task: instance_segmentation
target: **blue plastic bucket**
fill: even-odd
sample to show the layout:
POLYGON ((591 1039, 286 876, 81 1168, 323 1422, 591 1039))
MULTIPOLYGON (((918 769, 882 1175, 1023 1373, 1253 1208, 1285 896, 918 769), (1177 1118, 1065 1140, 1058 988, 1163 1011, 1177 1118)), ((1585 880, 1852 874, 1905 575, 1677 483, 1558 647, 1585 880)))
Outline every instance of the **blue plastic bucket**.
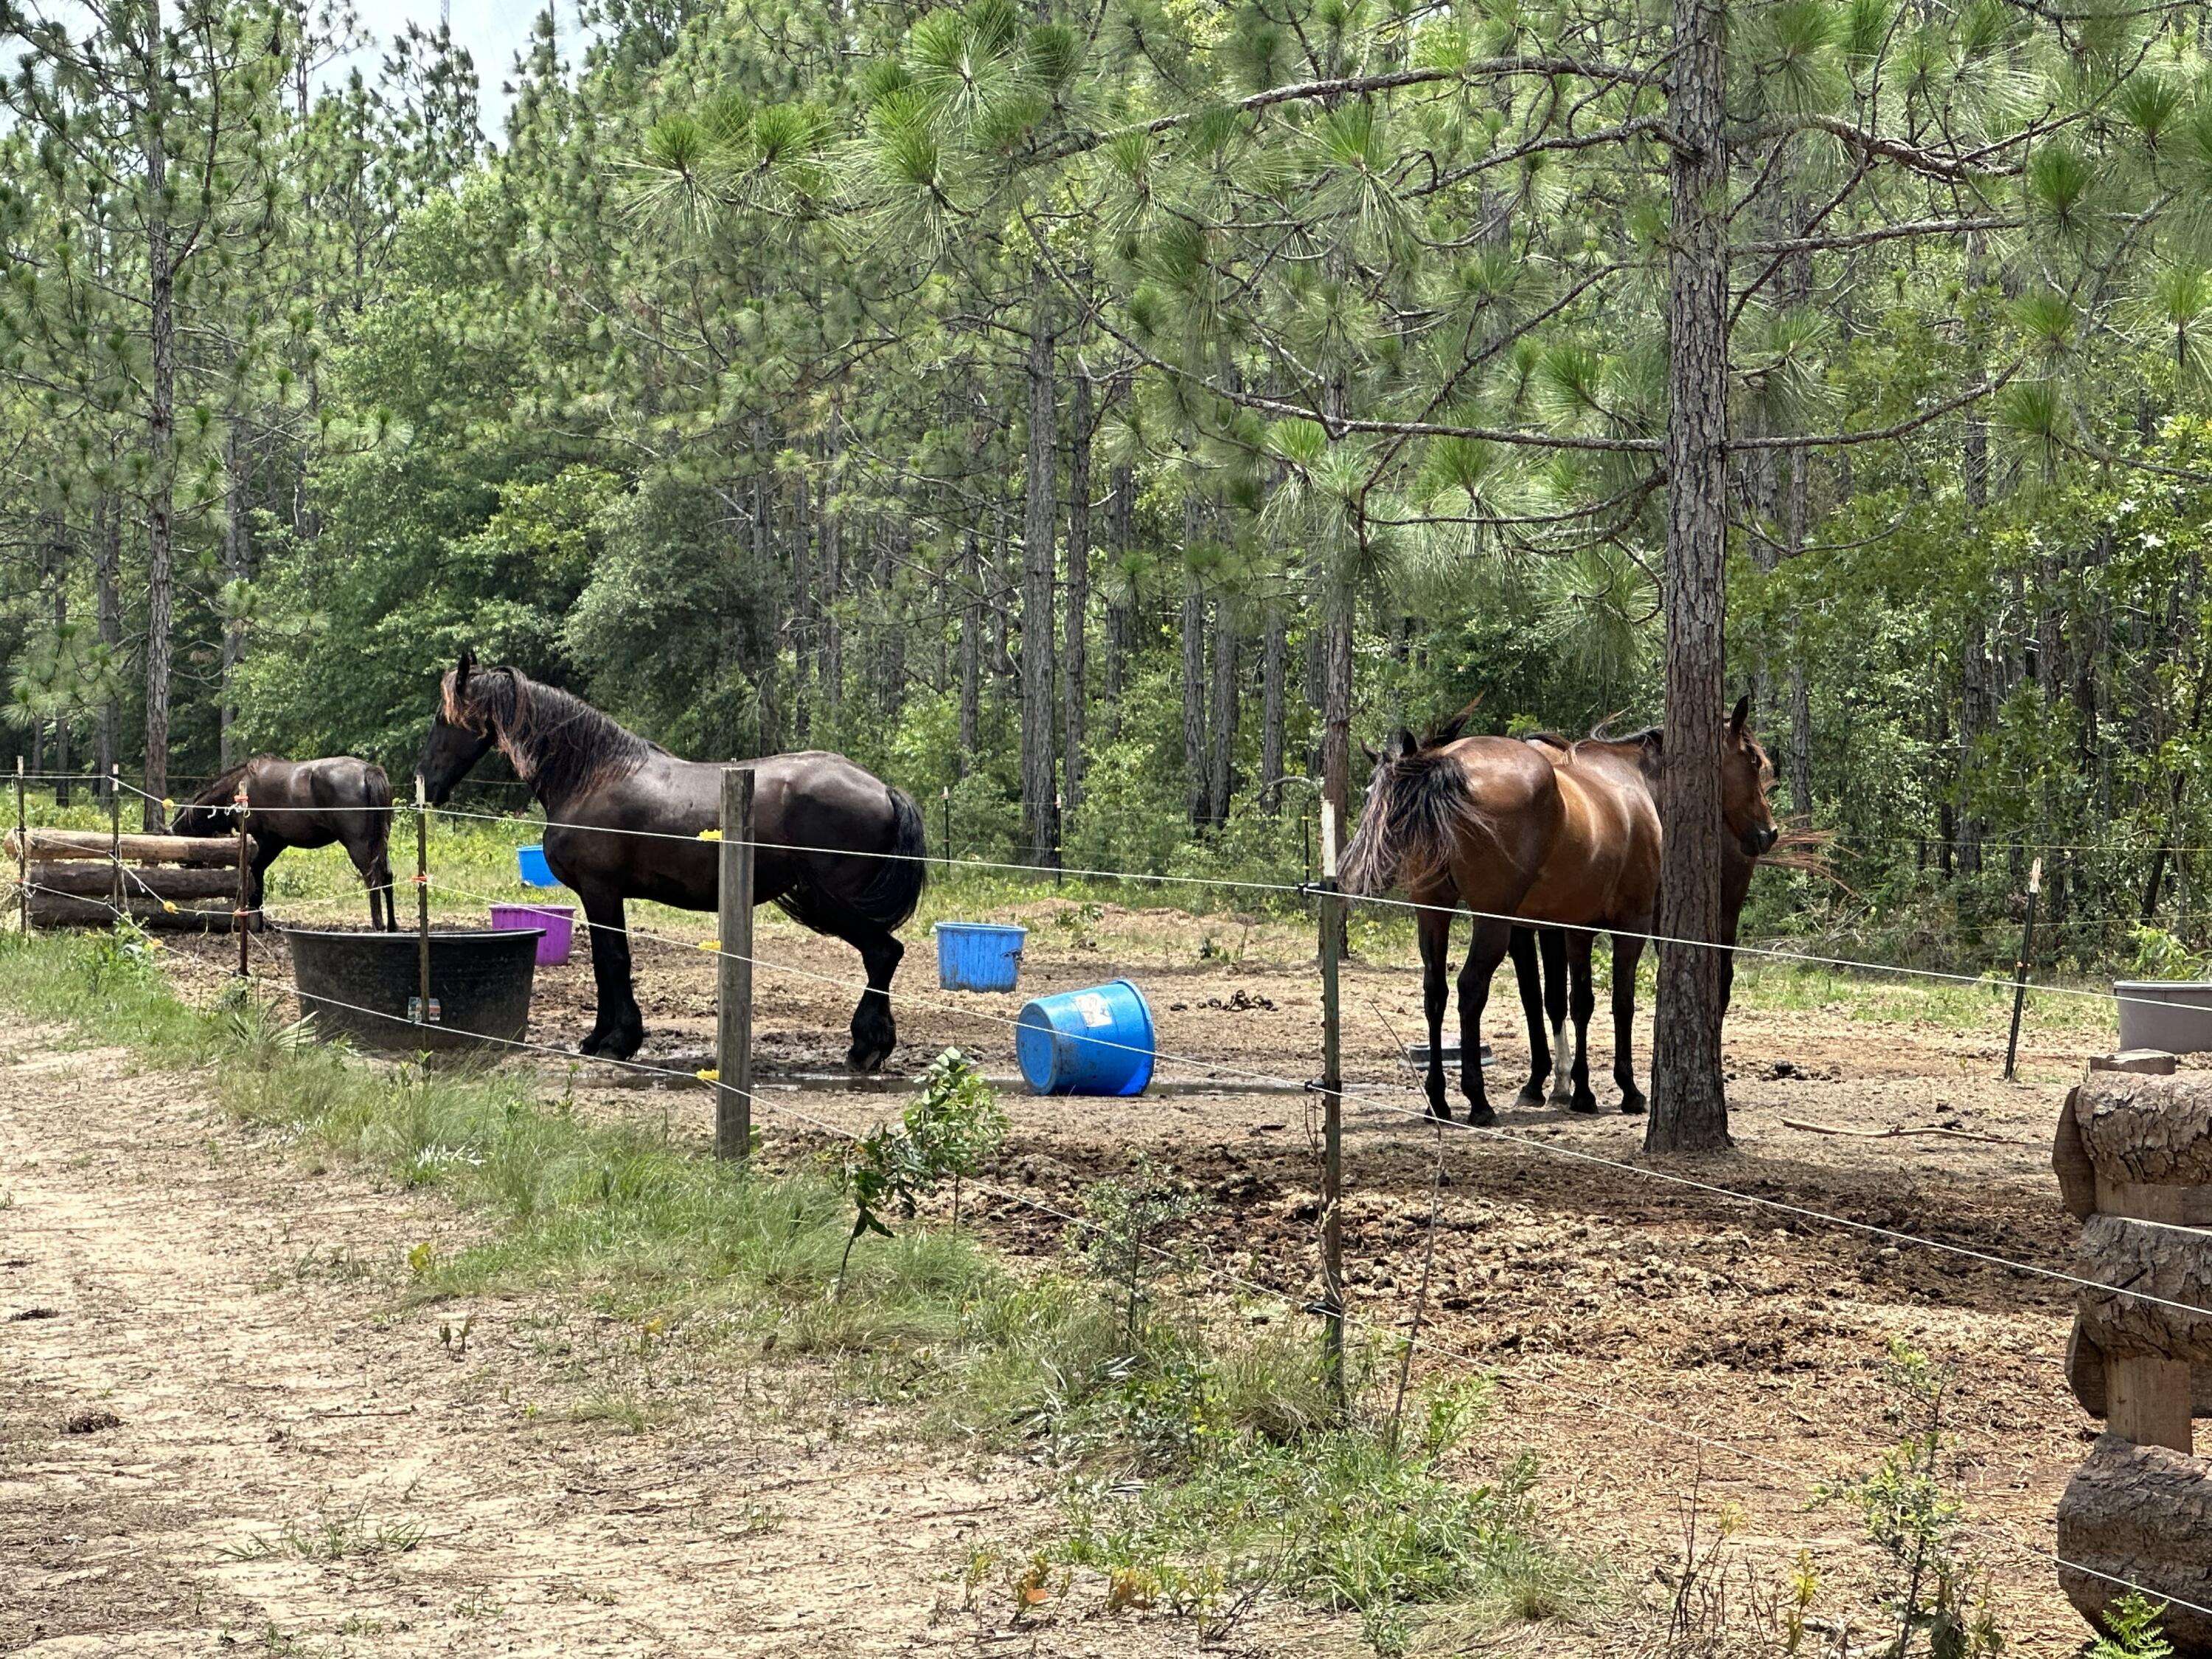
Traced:
POLYGON ((1020 1069, 1034 1093, 1053 1095, 1135 1096, 1143 1092, 1152 1079, 1155 1060, 1153 1022, 1149 1006, 1139 988, 1126 979, 1101 986, 1037 999, 1027 1003, 1018 1018, 1016 1044, 1020 1069))
POLYGON ((526 884, 542 887, 556 887, 561 884, 550 868, 541 843, 519 847, 517 850, 518 868, 520 878, 526 884))
POLYGON ((945 989, 989 992, 1012 991, 1016 987, 1026 929, 1016 925, 939 922, 934 928, 939 958, 940 985, 945 989))

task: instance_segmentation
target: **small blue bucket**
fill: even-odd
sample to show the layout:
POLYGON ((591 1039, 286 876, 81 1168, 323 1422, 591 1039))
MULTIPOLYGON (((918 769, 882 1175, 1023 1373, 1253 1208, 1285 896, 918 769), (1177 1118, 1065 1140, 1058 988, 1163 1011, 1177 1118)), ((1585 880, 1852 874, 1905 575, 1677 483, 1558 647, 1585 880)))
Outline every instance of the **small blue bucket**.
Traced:
POLYGON ((1011 925, 940 922, 934 928, 939 958, 940 985, 945 989, 1003 993, 1015 989, 1027 929, 1011 925))
POLYGON ((541 843, 519 847, 516 852, 520 878, 526 884, 540 887, 556 887, 561 884, 550 868, 541 843))
POLYGON ((1153 1022, 1149 1006, 1139 988, 1126 979, 1101 986, 1037 999, 1026 1005, 1018 1019, 1017 1058, 1024 1078, 1035 1093, 1050 1095, 1134 1096, 1143 1093, 1152 1079, 1155 1060, 1153 1022))

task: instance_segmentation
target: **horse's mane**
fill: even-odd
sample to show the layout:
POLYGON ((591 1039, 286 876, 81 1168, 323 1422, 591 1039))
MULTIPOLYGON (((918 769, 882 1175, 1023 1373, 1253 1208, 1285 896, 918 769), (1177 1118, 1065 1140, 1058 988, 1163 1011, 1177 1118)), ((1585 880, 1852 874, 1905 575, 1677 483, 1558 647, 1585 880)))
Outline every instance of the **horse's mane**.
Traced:
POLYGON ((253 756, 224 770, 189 799, 185 806, 228 806, 233 803, 240 783, 252 767, 264 761, 279 758, 272 754, 264 753, 253 756))
POLYGON ((632 774, 650 757, 668 753, 662 746, 632 732, 574 693, 534 680, 514 667, 475 668, 460 684, 456 672, 448 672, 442 682, 442 714, 447 720, 480 729, 488 724, 517 776, 543 798, 562 799, 592 785, 632 774))

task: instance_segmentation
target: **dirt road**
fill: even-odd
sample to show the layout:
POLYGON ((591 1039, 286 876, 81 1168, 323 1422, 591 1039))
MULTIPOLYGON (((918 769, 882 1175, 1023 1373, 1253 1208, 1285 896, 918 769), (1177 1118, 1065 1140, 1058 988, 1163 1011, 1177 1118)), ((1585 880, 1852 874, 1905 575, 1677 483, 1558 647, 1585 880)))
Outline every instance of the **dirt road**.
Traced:
POLYGON ((1000 1570, 963 1583, 972 1550, 1035 1528, 1047 1515, 1018 1469, 902 1443, 896 1420, 843 1416, 822 1378, 691 1368, 582 1308, 505 1300, 421 1306, 406 1299, 409 1251, 462 1243, 466 1224, 439 1198, 376 1189, 357 1174, 242 1133, 182 1078, 132 1074, 127 1055, 64 1048, 52 1034, 16 1033, 0 1048, 0 1651, 59 1656, 214 1654, 914 1655, 980 1651, 1140 1656, 1179 1645, 1164 1624, 1076 1618, 1005 1645, 1010 1595, 1000 1570))

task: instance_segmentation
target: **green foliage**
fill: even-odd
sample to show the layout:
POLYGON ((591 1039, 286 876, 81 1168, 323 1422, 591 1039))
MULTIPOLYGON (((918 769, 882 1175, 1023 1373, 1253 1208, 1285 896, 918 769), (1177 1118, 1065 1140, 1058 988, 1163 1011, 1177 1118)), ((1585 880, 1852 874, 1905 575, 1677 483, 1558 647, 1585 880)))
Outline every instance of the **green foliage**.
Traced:
POLYGON ((2166 1606, 2133 1589, 2116 1599, 2104 1612, 2105 1628, 2089 1650, 2090 1659, 2169 1659, 2174 1650, 2160 1631, 2160 1622, 2166 1606))
POLYGON ((997 1152, 1009 1127, 1004 1109, 975 1065, 957 1048, 942 1052, 922 1073, 921 1088, 895 1123, 881 1123, 854 1141, 841 1159, 841 1181, 855 1212, 846 1253, 864 1234, 893 1237, 884 1218, 892 1212, 911 1218, 920 1200, 941 1184, 972 1175, 997 1152))
POLYGON ((1870 1471, 1822 1488, 1823 1501, 1844 1501, 1860 1511, 1868 1537, 1889 1563, 1885 1601, 1898 1631, 1884 1650, 1894 1659, 1905 1659, 1923 1634, 1931 1659, 1973 1659, 2002 1652, 2003 1640, 1984 1599, 1978 1592, 1978 1569, 1956 1546, 1963 1511, 1949 1482, 1944 1411, 1954 1382, 1953 1373, 1900 1339, 1893 1342, 1883 1374, 1892 1419, 1903 1431, 1870 1471))

